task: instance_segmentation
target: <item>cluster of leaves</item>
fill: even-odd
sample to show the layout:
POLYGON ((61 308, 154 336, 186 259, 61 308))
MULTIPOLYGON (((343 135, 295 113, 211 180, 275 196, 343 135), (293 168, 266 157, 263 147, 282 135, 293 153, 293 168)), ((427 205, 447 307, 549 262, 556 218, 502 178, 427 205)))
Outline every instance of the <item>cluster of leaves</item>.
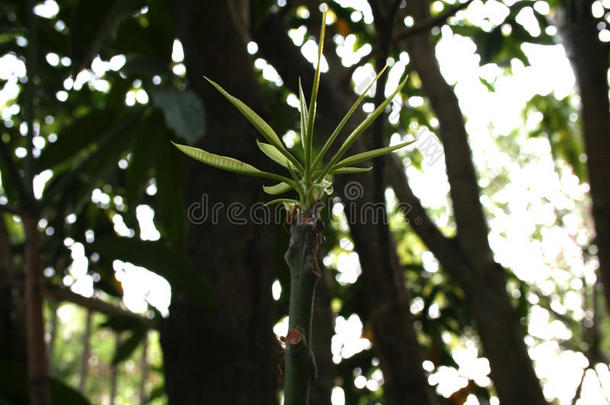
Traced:
POLYGON ((286 203, 289 210, 291 204, 304 209, 309 208, 323 196, 324 192, 332 193, 332 182, 327 176, 337 174, 356 173, 368 171, 371 167, 364 168, 350 166, 384 155, 405 146, 412 142, 405 142, 392 146, 372 150, 341 159, 352 145, 384 110, 405 85, 408 77, 403 80, 392 94, 382 103, 360 124, 352 131, 327 164, 323 166, 323 159, 344 126, 365 97, 371 87, 385 70, 385 67, 369 85, 349 110, 329 137, 319 153, 314 153, 314 124, 317 106, 317 98, 320 76, 320 66, 322 57, 326 23, 326 12, 323 12, 317 64, 309 107, 307 105, 300 81, 299 83, 300 117, 300 131, 304 158, 302 162, 289 152, 276 133, 264 120, 249 107, 223 89, 220 85, 209 79, 206 79, 245 116, 269 143, 257 142, 258 147, 266 156, 289 172, 291 177, 284 176, 260 170, 248 164, 232 158, 218 155, 188 145, 174 144, 184 153, 197 160, 214 167, 239 174, 262 177, 280 181, 277 185, 263 187, 265 192, 272 195, 282 194, 293 190, 297 192, 299 199, 279 198, 268 203, 286 203))

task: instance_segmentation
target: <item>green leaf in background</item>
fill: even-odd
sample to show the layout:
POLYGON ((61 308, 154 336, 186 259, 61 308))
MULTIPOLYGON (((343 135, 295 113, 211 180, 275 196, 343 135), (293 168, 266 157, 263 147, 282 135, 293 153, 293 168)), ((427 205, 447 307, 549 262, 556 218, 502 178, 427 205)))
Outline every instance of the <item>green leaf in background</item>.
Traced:
POLYGON ((133 330, 128 338, 120 342, 116 348, 111 362, 113 366, 116 365, 128 359, 143 340, 145 337, 148 329, 140 327, 133 330))
POLYGON ((162 241, 143 241, 138 239, 113 236, 98 238, 87 246, 91 251, 95 251, 105 257, 125 261, 145 268, 167 279, 171 285, 183 290, 206 307, 210 306, 212 302, 212 294, 201 276, 194 271, 184 257, 162 241))
POLYGON ((37 162, 37 167, 41 170, 52 168, 57 165, 65 163, 88 146, 96 141, 100 140, 105 133, 113 124, 118 114, 116 110, 106 109, 108 110, 94 110, 85 115, 78 117, 68 126, 63 128, 58 134, 56 142, 48 144, 43 150, 37 162))
POLYGON ((150 88, 153 103, 162 110, 168 127, 174 131, 179 136, 184 139, 190 144, 194 144, 203 136, 205 128, 205 113, 203 105, 200 99, 195 93, 190 90, 180 90, 174 87, 168 86, 157 86, 150 88))

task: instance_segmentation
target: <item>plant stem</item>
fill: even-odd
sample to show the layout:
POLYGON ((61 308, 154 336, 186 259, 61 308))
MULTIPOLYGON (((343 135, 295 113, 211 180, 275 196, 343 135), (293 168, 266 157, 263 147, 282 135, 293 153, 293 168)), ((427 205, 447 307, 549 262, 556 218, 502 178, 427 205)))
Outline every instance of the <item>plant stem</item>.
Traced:
POLYGON ((285 259, 289 266, 291 279, 290 286, 289 315, 289 329, 286 339, 286 356, 284 398, 284 405, 307 405, 310 385, 315 376, 316 372, 315 360, 311 348, 312 310, 316 286, 321 274, 318 263, 317 254, 322 238, 322 223, 315 207, 305 211, 294 219, 291 225, 291 238, 289 248, 285 255, 285 259))

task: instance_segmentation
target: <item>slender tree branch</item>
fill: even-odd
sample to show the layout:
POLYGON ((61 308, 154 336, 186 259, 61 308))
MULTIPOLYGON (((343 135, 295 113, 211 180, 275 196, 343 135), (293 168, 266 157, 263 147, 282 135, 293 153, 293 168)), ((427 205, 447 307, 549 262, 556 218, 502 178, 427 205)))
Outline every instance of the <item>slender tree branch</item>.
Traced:
POLYGON ((140 322, 146 327, 150 329, 157 329, 158 327, 155 322, 130 311, 124 309, 97 298, 89 298, 73 292, 67 288, 61 287, 51 283, 45 283, 45 295, 49 298, 56 301, 64 301, 72 303, 92 311, 98 312, 109 316, 132 317, 140 322))
POLYGON ((18 207, 14 205, 10 204, 0 204, 0 212, 6 212, 11 213, 17 215, 21 215, 22 210, 18 207))
POLYGON ((416 35, 430 30, 435 27, 443 25, 448 19, 469 6, 473 0, 467 0, 466 2, 452 6, 445 12, 435 17, 418 23, 411 27, 407 28, 395 33, 393 37, 393 42, 398 42, 412 37, 416 35))

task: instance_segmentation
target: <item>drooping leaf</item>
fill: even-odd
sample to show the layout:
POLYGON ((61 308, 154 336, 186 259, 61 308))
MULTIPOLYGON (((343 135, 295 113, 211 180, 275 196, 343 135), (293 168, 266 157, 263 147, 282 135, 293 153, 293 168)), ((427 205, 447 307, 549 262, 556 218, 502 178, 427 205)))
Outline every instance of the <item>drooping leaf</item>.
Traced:
POLYGON ((331 170, 342 168, 346 168, 346 166, 359 163, 365 161, 370 160, 375 158, 392 152, 406 146, 416 141, 410 141, 402 143, 395 145, 371 150, 351 156, 337 163, 331 170))
POLYGON ((294 188, 290 185, 286 183, 282 182, 277 184, 273 186, 263 186, 263 189, 265 193, 272 195, 277 195, 282 194, 289 191, 293 189, 294 188))
POLYGON ((147 330, 146 328, 137 328, 132 331, 130 335, 127 339, 120 342, 116 348, 111 362, 113 366, 116 365, 128 359, 143 340, 146 336, 147 330))
POLYGON ((135 330, 143 327, 142 319, 135 315, 117 315, 109 316, 103 323, 99 324, 99 328, 107 328, 111 329, 116 332, 122 332, 131 330, 135 330))
POLYGON ((195 144, 201 137, 204 133, 205 125, 205 113, 203 105, 199 97, 192 90, 180 90, 171 86, 154 86, 150 90, 154 104, 162 110, 168 127, 172 129, 177 135, 185 139, 190 144, 195 144))

